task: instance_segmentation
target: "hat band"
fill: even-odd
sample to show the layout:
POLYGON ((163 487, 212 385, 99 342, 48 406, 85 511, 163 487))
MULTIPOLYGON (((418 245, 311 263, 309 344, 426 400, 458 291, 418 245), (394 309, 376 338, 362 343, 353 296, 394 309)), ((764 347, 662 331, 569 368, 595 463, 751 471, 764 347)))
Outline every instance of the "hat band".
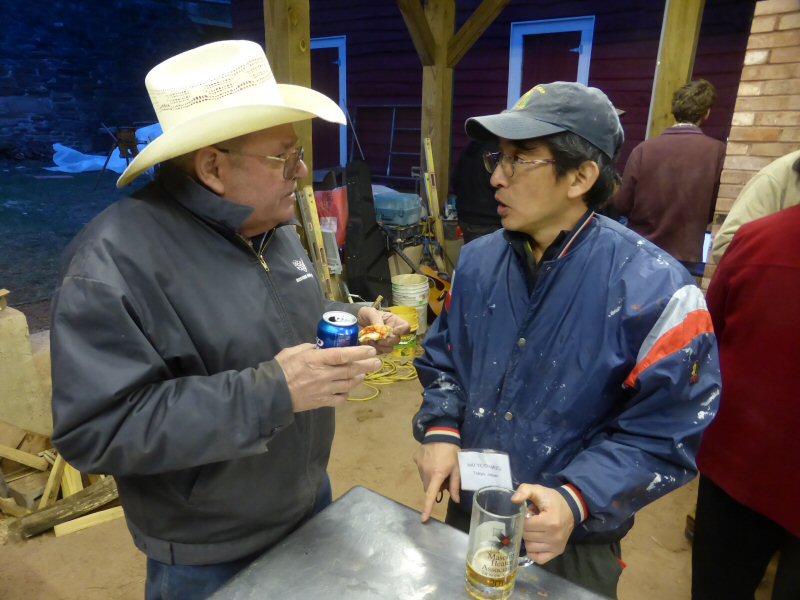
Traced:
POLYGON ((160 122, 165 130, 179 122, 186 120, 199 109, 201 105, 213 103, 218 104, 218 108, 223 108, 232 102, 237 105, 248 103, 247 97, 252 96, 251 101, 255 104, 269 103, 275 105, 283 105, 283 100, 274 81, 274 77, 263 58, 256 57, 225 73, 224 77, 210 78, 190 86, 154 89, 151 85, 149 92, 152 103, 160 122))

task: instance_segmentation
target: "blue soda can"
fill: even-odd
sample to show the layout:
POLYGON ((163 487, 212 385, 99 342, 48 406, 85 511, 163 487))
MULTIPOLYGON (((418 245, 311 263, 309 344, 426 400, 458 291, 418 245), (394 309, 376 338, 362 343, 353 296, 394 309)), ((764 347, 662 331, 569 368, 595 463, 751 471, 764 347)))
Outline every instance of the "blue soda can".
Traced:
POLYGON ((318 348, 325 348, 354 346, 358 344, 358 329, 357 320, 355 316, 343 311, 330 311, 323 314, 323 318, 318 324, 316 344, 318 348))

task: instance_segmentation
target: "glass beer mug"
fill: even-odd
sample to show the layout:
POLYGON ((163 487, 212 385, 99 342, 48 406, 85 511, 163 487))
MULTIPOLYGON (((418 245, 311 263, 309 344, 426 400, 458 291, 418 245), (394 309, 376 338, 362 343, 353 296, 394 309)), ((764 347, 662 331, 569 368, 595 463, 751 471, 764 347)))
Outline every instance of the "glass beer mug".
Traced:
POLYGON ((523 530, 526 503, 517 504, 510 502, 515 490, 500 487, 485 487, 474 493, 466 563, 466 590, 472 597, 481 600, 507 599, 511 596, 515 583, 518 566, 518 558, 523 530))

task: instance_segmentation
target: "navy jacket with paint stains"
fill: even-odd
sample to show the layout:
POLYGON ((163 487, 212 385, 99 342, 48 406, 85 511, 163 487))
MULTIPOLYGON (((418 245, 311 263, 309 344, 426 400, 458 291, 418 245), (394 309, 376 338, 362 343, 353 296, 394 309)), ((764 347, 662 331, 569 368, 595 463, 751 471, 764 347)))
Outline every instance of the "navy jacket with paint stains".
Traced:
MULTIPOLYGON (((447 308, 427 332, 424 355, 415 362, 424 390, 424 401, 414 420, 414 435, 420 442, 457 442, 464 448, 488 448, 509 452, 513 484, 536 483, 555 488, 565 497, 577 521, 572 542, 620 539, 631 526, 634 512, 696 476, 695 457, 702 432, 716 413, 720 391, 720 375, 716 342, 703 296, 686 270, 662 250, 611 220, 590 212, 533 271, 513 234, 501 230, 465 246, 459 259, 447 308)), ((460 502, 469 511, 472 495, 464 493, 460 502)))

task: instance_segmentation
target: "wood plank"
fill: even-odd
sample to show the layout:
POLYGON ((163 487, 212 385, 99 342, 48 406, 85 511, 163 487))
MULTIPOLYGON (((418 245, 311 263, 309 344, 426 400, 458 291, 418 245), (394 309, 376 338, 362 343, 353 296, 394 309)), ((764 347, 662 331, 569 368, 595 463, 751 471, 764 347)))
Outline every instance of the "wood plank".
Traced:
POLYGON ((54 533, 56 537, 60 537, 103 523, 109 522, 124 517, 124 512, 122 506, 118 506, 112 508, 86 515, 55 526, 54 527, 54 533))
POLYGON ((10 516, 19 518, 30 514, 29 510, 17 504, 13 499, 0 497, 0 511, 10 516))
MULTIPOLYGON (((445 240, 439 207, 438 188, 437 173, 435 169, 434 161, 432 151, 432 144, 430 138, 426 138, 425 142, 426 172, 424 177, 425 179, 428 202, 429 214, 433 227, 434 236, 440 247, 442 255, 446 257, 445 250, 445 240)), ((451 265, 448 272, 452 273, 454 265, 451 265)), ((436 265, 442 270, 444 270, 444 265, 436 265)))
POLYGON ((447 60, 447 66, 454 68, 473 45, 496 19, 511 0, 483 0, 482 2, 450 41, 448 45, 447 60))
POLYGON ((61 484, 64 499, 65 498, 69 497, 84 489, 81 474, 79 471, 67 463, 64 468, 61 484))
POLYGON ((296 191, 297 205, 305 231, 308 251, 324 293, 327 298, 333 299, 333 292, 326 253, 324 245, 312 186, 306 186, 296 191))
POLYGON ((39 504, 38 509, 41 510, 53 504, 58 496, 66 463, 62 456, 59 453, 56 458, 39 504))
POLYGON ((31 537, 47 531, 57 525, 89 513, 102 506, 118 498, 118 493, 116 483, 113 477, 106 478, 90 486, 70 497, 59 500, 54 505, 18 519, 9 526, 8 531, 10 537, 23 538, 31 537))
POLYGON ((654 87, 652 95, 648 128, 648 139, 657 136, 674 122, 671 110, 672 97, 675 91, 690 80, 693 70, 701 23, 706 0, 668 0, 665 9, 658 55, 654 87))
POLYGON ((47 471, 49 468, 49 464, 45 459, 27 452, 21 451, 2 444, 0 444, 0 457, 5 458, 26 466, 31 467, 40 471, 47 471))
POLYGON ((397 0, 398 7, 405 22, 415 48, 423 66, 429 66, 434 64, 437 45, 435 38, 419 0, 397 0))
MULTIPOLYGON (((263 5, 266 40, 265 45, 267 56, 274 75, 278 82, 311 87, 310 36, 310 13, 309 0, 264 0, 263 5)), ((313 183, 313 155, 311 119, 293 123, 300 142, 304 149, 304 162, 308 168, 308 175, 299 181, 299 187, 313 183)))

